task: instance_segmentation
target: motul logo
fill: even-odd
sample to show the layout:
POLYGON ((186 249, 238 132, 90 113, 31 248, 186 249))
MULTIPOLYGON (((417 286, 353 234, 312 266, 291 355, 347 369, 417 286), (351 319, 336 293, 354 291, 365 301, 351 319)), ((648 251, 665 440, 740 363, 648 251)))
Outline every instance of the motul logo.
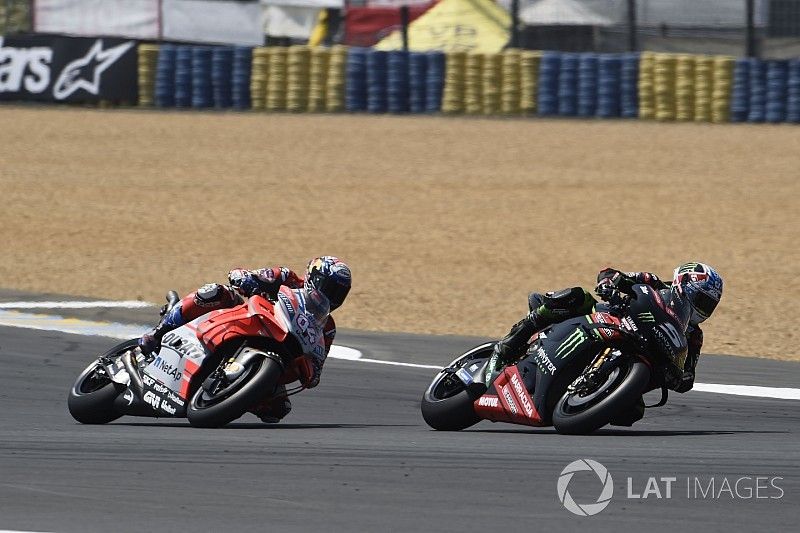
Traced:
POLYGON ((496 397, 490 396, 492 397, 482 396, 478 401, 478 406, 494 407, 498 406, 499 399, 496 397))

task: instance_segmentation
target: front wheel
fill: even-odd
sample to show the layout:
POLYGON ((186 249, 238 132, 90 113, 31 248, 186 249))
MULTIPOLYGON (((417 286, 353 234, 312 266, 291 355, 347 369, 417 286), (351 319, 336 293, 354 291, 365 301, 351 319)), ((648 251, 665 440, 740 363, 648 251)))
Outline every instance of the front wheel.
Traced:
MULTIPOLYGON (((72 387, 68 396, 68 408, 70 413, 76 421, 85 424, 104 424, 120 418, 122 414, 118 412, 114 406, 114 401, 125 387, 112 382, 102 365, 94 360, 79 376, 72 387)), ((133 339, 122 343, 112 348, 100 357, 114 358, 137 346, 137 340, 133 339)))
POLYGON ((475 412, 473 404, 476 398, 467 389, 464 384, 451 370, 461 368, 471 368, 476 364, 482 364, 490 357, 495 343, 488 343, 477 347, 462 355, 436 376, 424 394, 421 403, 421 410, 424 420, 431 428, 442 431, 458 431, 467 428, 482 420, 475 412))
POLYGON ((263 353, 263 356, 253 358, 246 363, 243 372, 230 381, 221 374, 217 376, 213 374, 193 394, 187 408, 187 419, 193 427, 213 428, 221 427, 240 417, 253 405, 263 398, 266 392, 273 390, 283 372, 281 365, 270 357, 279 357, 275 354, 263 353))
POLYGON ((604 382, 590 391, 583 390, 565 393, 558 402, 553 413, 553 425, 560 434, 588 434, 606 425, 620 412, 636 403, 644 391, 650 379, 650 370, 645 363, 636 360, 620 366, 611 371, 604 382))

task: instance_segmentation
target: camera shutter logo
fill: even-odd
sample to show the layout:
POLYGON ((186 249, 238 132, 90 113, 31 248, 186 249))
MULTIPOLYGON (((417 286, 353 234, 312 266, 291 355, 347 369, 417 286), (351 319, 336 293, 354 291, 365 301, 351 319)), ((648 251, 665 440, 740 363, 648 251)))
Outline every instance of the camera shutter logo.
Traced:
POLYGON ((562 470, 557 483, 557 493, 560 501, 567 510, 579 516, 591 516, 599 513, 607 507, 613 495, 613 480, 606 467, 599 462, 589 459, 579 459, 569 464, 562 470), (574 501, 568 490, 568 486, 575 473, 580 471, 593 471, 603 485, 602 490, 595 503, 580 504, 574 501))

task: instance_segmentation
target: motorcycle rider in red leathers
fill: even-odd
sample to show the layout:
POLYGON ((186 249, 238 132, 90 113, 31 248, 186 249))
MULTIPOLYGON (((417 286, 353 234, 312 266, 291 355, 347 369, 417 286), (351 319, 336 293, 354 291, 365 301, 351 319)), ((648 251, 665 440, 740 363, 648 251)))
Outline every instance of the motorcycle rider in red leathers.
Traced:
MULTIPOLYGON (((351 287, 351 273, 347 264, 334 256, 321 256, 310 261, 302 278, 288 268, 279 266, 250 270, 237 268, 228 273, 229 285, 207 284, 187 295, 174 307, 164 315, 158 325, 140 338, 139 345, 145 356, 160 350, 161 338, 168 332, 212 311, 236 306, 244 302, 245 298, 258 294, 265 294, 274 301, 281 286, 285 285, 293 289, 317 290, 327 297, 331 312, 342 305, 351 287)), ((329 314, 323 329, 325 354, 321 359, 307 354, 295 359, 296 370, 301 383, 305 388, 312 388, 318 385, 323 364, 336 334, 335 320, 329 314)), ((285 395, 285 385, 279 385, 275 392, 269 395, 274 399, 265 402, 252 411, 265 422, 274 423, 285 417, 291 410, 291 403, 285 395)))
MULTIPOLYGON (((597 276, 596 294, 611 306, 624 307, 634 284, 644 284, 665 294, 664 300, 689 307, 688 322, 684 333, 687 339, 688 351, 684 367, 676 372, 669 387, 679 393, 688 392, 693 386, 696 368, 703 342, 703 333, 699 325, 712 314, 722 295, 723 282, 719 274, 711 267, 703 263, 689 262, 675 268, 672 285, 666 284, 654 274, 646 272, 623 272, 610 268, 602 269, 597 276)), ((508 334, 496 344, 493 354, 497 371, 522 356, 533 334, 553 324, 572 318, 592 313, 597 300, 580 286, 544 294, 534 293, 529 294, 529 314, 513 326, 508 334)), ((631 413, 625 425, 629 425, 642 416, 644 405, 641 401, 636 413, 631 413)))

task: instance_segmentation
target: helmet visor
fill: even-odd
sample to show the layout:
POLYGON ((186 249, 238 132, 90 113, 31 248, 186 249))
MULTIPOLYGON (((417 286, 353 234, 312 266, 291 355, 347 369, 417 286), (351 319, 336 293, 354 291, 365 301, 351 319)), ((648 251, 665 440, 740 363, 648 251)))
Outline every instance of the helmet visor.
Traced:
POLYGON ((718 300, 701 291, 697 291, 693 300, 693 306, 697 312, 699 314, 704 318, 710 317, 718 304, 718 300))

